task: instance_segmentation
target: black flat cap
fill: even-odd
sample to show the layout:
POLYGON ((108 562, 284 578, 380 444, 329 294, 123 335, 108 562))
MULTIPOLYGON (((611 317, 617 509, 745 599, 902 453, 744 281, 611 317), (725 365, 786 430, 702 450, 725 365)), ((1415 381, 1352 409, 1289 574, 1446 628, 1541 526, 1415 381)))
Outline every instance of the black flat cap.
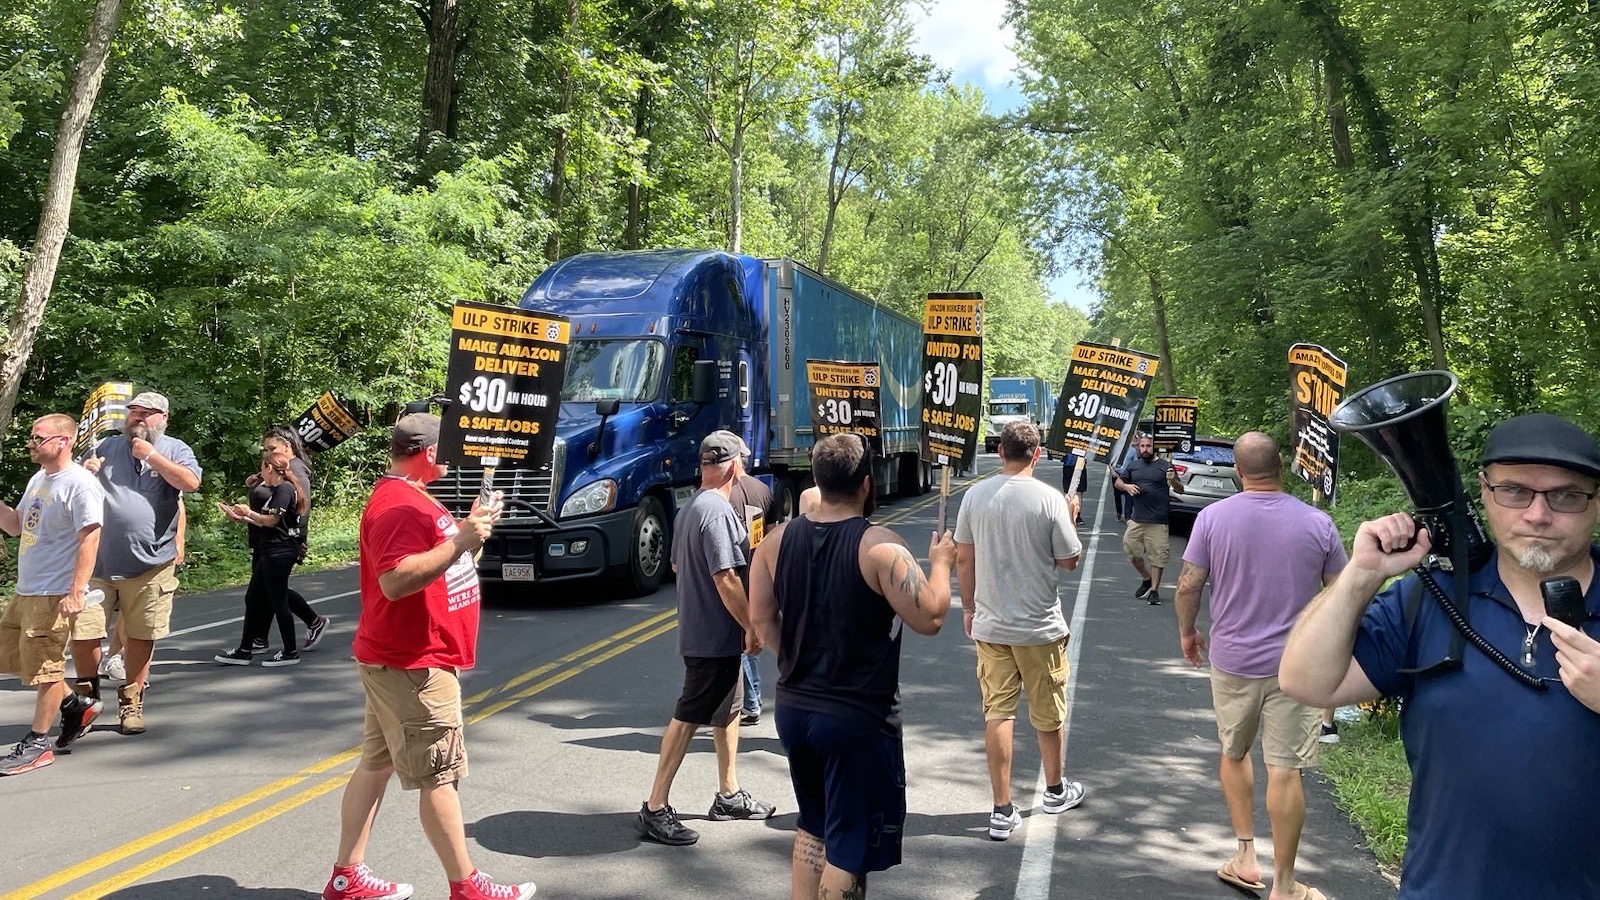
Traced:
POLYGON ((1536 413, 1514 417, 1499 424, 1490 433, 1485 443, 1481 464, 1486 466, 1492 463, 1548 465, 1566 469, 1600 479, 1600 447, 1592 436, 1576 425, 1558 416, 1544 413, 1536 413))

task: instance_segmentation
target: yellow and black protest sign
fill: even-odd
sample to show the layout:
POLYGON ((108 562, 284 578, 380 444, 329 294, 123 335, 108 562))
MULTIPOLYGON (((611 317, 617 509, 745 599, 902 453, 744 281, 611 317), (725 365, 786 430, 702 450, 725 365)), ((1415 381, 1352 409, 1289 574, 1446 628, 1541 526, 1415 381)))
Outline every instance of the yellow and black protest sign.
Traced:
POLYGON ((1348 367, 1345 362, 1325 348, 1314 344, 1298 343, 1290 347, 1288 357, 1291 386, 1293 441, 1292 472, 1310 484, 1332 502, 1335 493, 1338 455, 1338 434, 1329 427, 1329 417, 1344 397, 1348 367))
POLYGON ((1152 437, 1156 449, 1171 452, 1190 452, 1195 445, 1199 399, 1191 397, 1155 397, 1154 402, 1154 413, 1152 437))
POLYGON ((1161 361, 1152 354, 1113 346, 1084 342, 1074 346, 1071 365, 1061 391, 1045 448, 1064 456, 1076 451, 1088 453, 1087 460, 1098 462, 1117 462, 1138 421, 1140 412, 1161 361))
POLYGON ((511 468, 539 468, 552 460, 561 388, 564 383, 571 329, 566 317, 482 303, 461 302, 454 306, 439 453, 441 463, 511 468))
POLYGON ((344 400, 331 390, 321 395, 315 403, 301 415, 297 421, 296 429, 306 449, 317 452, 327 452, 359 431, 361 427, 344 400))
POLYGON ((867 436, 874 453, 882 454, 881 425, 879 415, 881 394, 880 365, 876 362, 845 362, 806 360, 807 381, 810 393, 813 434, 817 438, 833 434, 852 432, 867 436))
POLYGON ((128 382, 106 382, 94 389, 85 401, 74 441, 74 451, 77 456, 89 451, 101 435, 121 431, 127 417, 127 404, 133 395, 133 384, 128 382))
POLYGON ((975 462, 981 411, 983 372, 983 333, 984 301, 980 293, 929 293, 925 306, 924 329, 922 428, 922 459, 962 471, 975 462))

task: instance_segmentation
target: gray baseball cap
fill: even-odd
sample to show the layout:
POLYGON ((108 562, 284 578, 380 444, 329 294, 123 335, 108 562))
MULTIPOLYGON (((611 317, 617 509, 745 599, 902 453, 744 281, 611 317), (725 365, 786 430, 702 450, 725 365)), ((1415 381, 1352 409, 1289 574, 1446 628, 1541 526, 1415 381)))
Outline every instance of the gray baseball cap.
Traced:
POLYGON ((159 393, 151 391, 144 391, 132 398, 126 405, 130 407, 139 407, 169 414, 169 403, 168 398, 159 393))

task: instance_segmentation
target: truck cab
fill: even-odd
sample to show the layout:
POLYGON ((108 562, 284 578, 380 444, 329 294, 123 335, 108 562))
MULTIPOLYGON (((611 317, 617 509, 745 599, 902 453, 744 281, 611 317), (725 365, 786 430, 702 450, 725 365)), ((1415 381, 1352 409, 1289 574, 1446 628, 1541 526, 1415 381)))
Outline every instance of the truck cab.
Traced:
MULTIPOLYGON (((583 254, 553 263, 523 294, 522 308, 567 316, 573 327, 552 464, 540 470, 496 470, 493 484, 507 499, 506 510, 479 562, 480 576, 489 582, 562 582, 608 575, 621 577, 632 594, 652 593, 669 571, 672 516, 699 486, 698 443, 709 432, 725 428, 741 435, 752 450, 752 467, 764 459, 768 437, 764 363, 767 323, 744 259, 717 251, 661 251, 583 254)), ((429 488, 454 513, 463 515, 478 492, 482 469, 458 466, 429 488)))

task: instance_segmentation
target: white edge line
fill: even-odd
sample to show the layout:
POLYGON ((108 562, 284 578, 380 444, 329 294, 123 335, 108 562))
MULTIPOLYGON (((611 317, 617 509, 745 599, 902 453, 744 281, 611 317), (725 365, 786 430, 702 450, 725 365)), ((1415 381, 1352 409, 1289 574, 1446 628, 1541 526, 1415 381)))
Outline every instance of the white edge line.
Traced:
MULTIPOLYGON (((1061 816, 1043 813, 1043 795, 1046 787, 1044 771, 1041 765, 1029 818, 1014 896, 1017 900, 1049 900, 1055 850, 1061 816)), ((1063 724, 1063 744, 1065 752, 1070 734, 1076 687, 1080 679, 1080 663, 1089 596, 1092 588, 1095 561, 1098 550, 1097 541, 1083 541, 1086 551, 1082 565, 1069 629, 1071 637, 1068 652, 1067 714, 1063 724)), ((1103 479, 1099 504, 1093 525, 1095 536, 1100 532, 1106 505, 1106 485, 1103 479)), ((1070 768, 1063 766, 1064 778, 1070 778, 1070 768)))
MULTIPOLYGON (((170 632, 161 639, 163 640, 224 626, 242 623, 244 619, 243 615, 170 632)), ((312 599, 307 601, 308 605, 314 605, 359 594, 358 589, 312 599)), ((72 659, 70 648, 66 654, 66 659, 72 659)))

